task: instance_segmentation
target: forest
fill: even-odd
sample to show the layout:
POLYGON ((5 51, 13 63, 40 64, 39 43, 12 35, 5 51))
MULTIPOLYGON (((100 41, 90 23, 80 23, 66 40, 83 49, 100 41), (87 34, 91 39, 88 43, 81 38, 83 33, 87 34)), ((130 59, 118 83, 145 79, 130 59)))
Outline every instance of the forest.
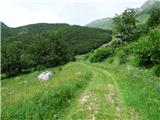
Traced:
POLYGON ((74 25, 75 26, 71 26, 67 24, 47 24, 41 23, 43 24, 37 24, 24 26, 16 28, 10 28, 8 27, 4 24, 2 24, 2 60, 1 64, 3 76, 6 77, 12 76, 21 73, 29 72, 33 71, 37 69, 43 69, 47 67, 52 67, 58 65, 63 64, 69 61, 73 61, 74 60, 74 56, 77 55, 83 54, 89 52, 107 42, 111 41, 111 36, 112 32, 109 30, 105 30, 94 28, 82 27, 74 25))

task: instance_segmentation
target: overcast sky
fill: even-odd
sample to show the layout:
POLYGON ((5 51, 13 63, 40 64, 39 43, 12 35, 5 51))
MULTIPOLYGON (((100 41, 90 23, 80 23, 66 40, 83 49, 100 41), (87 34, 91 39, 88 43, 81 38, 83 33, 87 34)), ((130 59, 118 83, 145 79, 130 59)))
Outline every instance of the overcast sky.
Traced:
POLYGON ((136 8, 141 6, 146 0, 0 0, 0 21, 4 22, 6 24, 11 27, 15 27, 34 23, 67 23, 71 24, 84 25, 96 19, 98 19, 108 17, 112 17, 117 13, 121 13, 127 8, 136 8))

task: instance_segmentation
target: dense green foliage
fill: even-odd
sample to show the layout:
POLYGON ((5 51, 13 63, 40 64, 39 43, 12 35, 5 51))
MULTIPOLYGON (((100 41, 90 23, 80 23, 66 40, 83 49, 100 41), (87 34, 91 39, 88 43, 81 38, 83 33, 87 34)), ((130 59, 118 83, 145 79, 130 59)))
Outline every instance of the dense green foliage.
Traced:
POLYGON ((100 46, 101 45, 111 40, 111 31, 104 30, 93 28, 84 27, 76 26, 72 26, 65 24, 37 24, 31 25, 15 28, 10 28, 6 26, 3 23, 2 30, 2 73, 5 73, 7 76, 14 75, 21 72, 29 72, 34 70, 35 69, 42 69, 46 67, 50 67, 66 63, 67 62, 74 59, 74 55, 85 53, 100 46))
POLYGON ((88 58, 90 62, 100 62, 106 58, 113 54, 113 52, 112 48, 102 48, 100 49, 99 49, 90 54, 89 58, 88 58))
POLYGON ((151 27, 155 26, 160 25, 160 8, 158 9, 154 9, 151 14, 150 18, 148 19, 148 23, 149 27, 151 27))
POLYGON ((94 28, 83 27, 75 25, 72 26, 67 24, 52 24, 40 23, 38 24, 28 25, 16 28, 2 27, 2 46, 4 43, 4 45, 14 41, 19 41, 26 45, 22 45, 25 46, 27 45, 25 44, 32 44, 33 41, 39 39, 40 41, 42 36, 43 37, 47 38, 54 32, 58 32, 60 35, 61 33, 61 39, 67 43, 72 49, 76 54, 82 54, 88 52, 92 49, 94 49, 100 46, 105 43, 109 42, 111 39, 111 31, 109 30, 105 30, 94 28), (89 43, 93 42, 92 43, 92 44, 89 43))
POLYGON ((139 26, 136 27, 135 24, 135 17, 134 19, 135 12, 129 9, 129 11, 123 11, 125 12, 121 15, 114 17, 116 29, 115 27, 115 29, 117 34, 120 33, 123 35, 127 34, 126 35, 126 41, 123 41, 123 44, 119 45, 114 41, 110 42, 113 44, 109 44, 107 47, 100 50, 98 50, 90 54, 89 57, 91 62, 96 62, 101 61, 106 58, 108 57, 108 49, 112 48, 112 51, 114 52, 110 52, 110 55, 115 56, 117 56, 119 59, 119 63, 122 64, 129 62, 132 64, 133 64, 140 67, 151 68, 154 70, 156 75, 159 76, 160 74, 159 70, 160 71, 159 67, 160 63, 160 29, 159 24, 160 26, 159 19, 160 15, 159 14, 159 9, 157 9, 151 13, 150 17, 147 22, 143 25, 139 26), (138 27, 142 29, 140 30, 139 28, 139 32, 137 37, 133 39, 130 35, 136 36, 136 33, 133 32, 136 31, 137 28, 138 27), (129 28, 135 27, 135 30, 129 28), (132 40, 132 42, 128 42, 131 38, 132 40))
MULTIPOLYGON (((160 1, 158 0, 147 0, 141 7, 136 9, 136 20, 138 20, 137 24, 139 25, 141 24, 145 24, 143 23, 147 22, 148 19, 150 15, 154 9, 159 9, 160 7, 160 1)), ((96 28, 109 29, 113 29, 114 25, 113 20, 113 18, 108 18, 110 19, 106 18, 101 18, 103 19, 100 19, 93 21, 86 25, 87 26, 96 28)))
POLYGON ((89 55, 89 58, 93 58, 91 60, 91 62, 98 62, 99 58, 100 58, 100 62, 101 61, 105 59, 108 58, 108 49, 112 48, 111 56, 117 56, 119 59, 119 63, 122 64, 129 62, 134 65, 137 66, 141 67, 150 68, 154 67, 155 72, 159 77, 160 72, 158 71, 160 71, 159 67, 160 63, 160 27, 156 27, 156 28, 150 30, 150 32, 142 36, 137 40, 133 42, 120 45, 114 46, 116 45, 112 44, 108 47, 101 49, 103 50, 98 50, 94 52, 89 55), (98 51, 102 51, 103 52, 98 52, 98 51), (98 60, 97 59, 98 57, 98 60))
POLYGON ((138 30, 136 24, 137 20, 136 22, 136 16, 135 18, 136 12, 134 9, 126 9, 121 15, 117 15, 113 18, 114 26, 114 34, 117 35, 121 36, 122 38, 122 40, 132 40, 136 38, 138 34, 138 30))
POLYGON ((24 49, 21 42, 14 41, 11 43, 7 45, 2 47, 2 73, 4 73, 9 76, 10 75, 14 75, 23 71, 24 72, 28 72, 32 70, 32 68, 36 68, 49 67, 66 63, 68 61, 73 59, 73 55, 66 44, 61 40, 60 42, 57 35, 58 34, 52 34, 51 37, 47 38, 41 37, 32 41, 32 44, 28 45, 27 48, 24 49))
POLYGON ((132 52, 136 55, 138 56, 139 60, 139 64, 140 66, 144 66, 148 67, 152 66, 156 64, 160 64, 160 53, 159 55, 160 51, 160 27, 158 27, 150 31, 150 33, 146 36, 140 38, 137 42, 133 44, 132 52))

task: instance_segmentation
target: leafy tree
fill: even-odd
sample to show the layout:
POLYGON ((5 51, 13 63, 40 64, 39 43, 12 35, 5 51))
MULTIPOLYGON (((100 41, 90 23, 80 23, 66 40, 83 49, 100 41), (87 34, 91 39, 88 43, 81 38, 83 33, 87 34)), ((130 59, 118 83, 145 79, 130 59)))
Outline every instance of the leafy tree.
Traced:
POLYGON ((42 68, 55 66, 61 64, 63 64, 69 61, 74 59, 74 55, 85 53, 90 51, 90 50, 98 47, 104 43, 109 42, 111 39, 111 31, 94 28, 83 27, 77 26, 72 26, 65 24, 32 24, 34 25, 29 25, 16 28, 4 27, 3 25, 2 34, 2 62, 1 60, 2 68, 2 73, 4 73, 8 75, 13 75, 17 74, 21 72, 29 72, 36 69, 40 69, 42 68))
POLYGON ((1 70, 3 74, 4 72, 7 76, 11 75, 14 75, 20 72, 22 67, 20 60, 20 56, 21 52, 19 48, 18 48, 16 43, 11 43, 13 44, 10 44, 4 47, 3 45, 2 49, 3 47, 2 52, 1 68, 2 68, 1 70))
POLYGON ((57 33, 52 34, 50 37, 51 44, 51 48, 49 53, 50 57, 50 62, 49 60, 50 65, 54 65, 63 64, 67 62, 68 62, 68 61, 73 59, 73 53, 69 48, 69 46, 64 42, 62 37, 61 34, 56 32, 57 33))
POLYGON ((113 49, 110 47, 106 48, 102 48, 97 50, 90 54, 89 59, 90 62, 98 62, 102 61, 108 57, 113 54, 113 49))
MULTIPOLYGON (((126 55, 128 55, 128 56, 132 54, 133 55, 136 57, 136 62, 138 66, 149 68, 157 65, 160 65, 160 53, 159 55, 160 51, 160 27, 156 27, 158 28, 151 29, 149 33, 148 34, 141 37, 137 41, 127 45, 127 44, 123 46, 123 50, 121 47, 122 52, 126 55)), ((126 57, 127 59, 127 56, 126 57)))
POLYGON ((151 14, 149 19, 148 20, 148 26, 150 27, 160 25, 160 9, 154 9, 151 14))
POLYGON ((115 35, 119 35, 123 37, 123 40, 133 39, 134 36, 138 33, 136 24, 137 20, 136 22, 136 16, 135 18, 136 13, 134 9, 126 9, 121 15, 117 15, 116 13, 116 15, 113 19, 114 23, 114 33, 115 35))

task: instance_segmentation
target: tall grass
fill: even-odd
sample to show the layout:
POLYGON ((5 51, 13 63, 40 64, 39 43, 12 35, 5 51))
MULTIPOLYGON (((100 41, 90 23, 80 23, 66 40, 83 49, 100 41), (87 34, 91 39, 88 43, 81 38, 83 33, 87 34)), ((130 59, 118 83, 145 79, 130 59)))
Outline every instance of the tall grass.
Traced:
POLYGON ((84 67, 76 63, 72 63, 64 66, 60 69, 59 68, 49 69, 55 73, 54 77, 45 82, 36 80, 37 76, 38 75, 43 71, 38 71, 25 75, 18 76, 14 78, 9 78, 8 80, 2 81, 2 114, 1 118, 5 120, 38 120, 56 120, 61 118, 64 114, 71 104, 80 93, 87 84, 91 78, 92 74, 84 67))
POLYGON ((113 63, 115 64, 110 64, 107 59, 103 64, 100 64, 99 67, 109 71, 113 76, 118 84, 119 88, 124 100, 125 105, 128 110, 128 114, 132 114, 129 112, 130 108, 134 108, 139 117, 140 120, 159 120, 160 116, 159 114, 160 112, 160 83, 159 78, 155 76, 153 71, 151 70, 139 68, 132 66, 131 65, 126 63, 126 64, 121 65, 117 64, 116 59, 113 63))
POLYGON ((8 107, 4 107, 2 110, 2 119, 6 120, 21 119, 31 119, 40 120, 45 119, 45 120, 49 119, 56 120, 63 116, 63 111, 64 113, 66 109, 71 103, 74 99, 78 93, 87 83, 90 78, 90 74, 88 73, 86 73, 76 80, 72 79, 68 81, 64 82, 59 86, 53 89, 54 88, 50 88, 42 93, 37 95, 30 99, 14 104, 13 105, 8 107))

